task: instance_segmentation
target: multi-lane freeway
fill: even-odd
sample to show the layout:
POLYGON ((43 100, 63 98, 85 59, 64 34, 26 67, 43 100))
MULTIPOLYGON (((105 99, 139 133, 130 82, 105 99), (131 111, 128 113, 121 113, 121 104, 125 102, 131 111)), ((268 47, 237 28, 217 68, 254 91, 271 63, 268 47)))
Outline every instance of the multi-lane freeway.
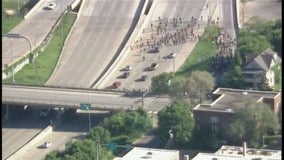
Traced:
MULTIPOLYGON (((134 0, 120 1, 84 1, 78 15, 78 18, 66 42, 61 56, 54 73, 46 84, 53 88, 43 87, 3 86, 3 93, 2 97, 3 103, 14 103, 27 104, 33 106, 40 104, 44 104, 50 106, 58 106, 79 108, 81 103, 87 103, 91 104, 92 108, 108 110, 121 108, 124 109, 135 109, 143 103, 146 110, 151 111, 158 111, 170 103, 170 98, 152 97, 147 96, 144 98, 137 96, 125 96, 124 93, 112 92, 98 92, 92 89, 88 90, 64 89, 54 88, 57 87, 90 88, 95 81, 100 77, 115 55, 119 53, 123 47, 131 47, 122 45, 123 40, 128 41, 126 35, 140 17, 140 12, 144 4, 143 1, 134 0)), ((138 49, 133 49, 119 65, 114 67, 112 74, 107 75, 100 87, 104 88, 112 84, 121 73, 120 69, 130 64, 135 72, 132 76, 125 80, 123 84, 131 89, 136 87, 140 88, 141 83, 134 82, 136 79, 145 73, 151 76, 167 71, 176 70, 179 62, 181 64, 187 57, 195 42, 191 41, 185 45, 177 46, 166 46, 161 49, 161 54, 148 54, 138 49), (151 63, 158 61, 160 61, 159 71, 149 72, 142 71, 151 63), (177 53, 177 58, 165 60, 162 58, 173 50, 177 53), (147 55, 144 62, 142 58, 142 54, 147 55), (173 67, 176 62, 176 68, 173 67)), ((222 25, 230 31, 234 30, 232 4, 233 0, 227 1, 223 0, 215 1, 182 1, 158 0, 151 6, 153 7, 145 19, 143 26, 149 29, 152 23, 156 23, 158 19, 164 18, 168 18, 169 21, 180 17, 186 25, 192 19, 190 18, 195 17, 202 28, 206 25, 207 17, 216 6, 216 4, 220 4, 220 14, 222 25), (201 14, 204 18, 201 20, 201 14)), ((60 15, 63 8, 72 1, 56 1, 57 7, 53 10, 49 11, 41 9, 48 4, 47 0, 35 13, 12 31, 26 36, 31 40, 33 48, 43 40, 60 15)), ((2 65, 9 64, 12 59, 17 59, 28 53, 29 49, 27 42, 23 39, 14 39, 3 38, 3 61, 2 65), (11 58, 10 52, 15 55, 11 58)), ((144 33, 134 39, 136 40, 151 38, 151 35, 144 33)), ((150 83, 149 78, 143 86, 148 87, 150 83)), ((197 29, 196 25, 191 27, 197 29)), ((199 31, 195 33, 203 33, 199 31)))
POLYGON ((78 88, 89 88, 100 76, 116 54, 118 54, 123 46, 123 41, 128 41, 127 32, 131 32, 131 28, 135 27, 137 21, 138 21, 144 2, 143 0, 139 1, 135 0, 118 0, 114 1, 83 1, 79 15, 70 34, 56 68, 55 71, 46 84, 46 85, 51 86, 69 87, 78 88))

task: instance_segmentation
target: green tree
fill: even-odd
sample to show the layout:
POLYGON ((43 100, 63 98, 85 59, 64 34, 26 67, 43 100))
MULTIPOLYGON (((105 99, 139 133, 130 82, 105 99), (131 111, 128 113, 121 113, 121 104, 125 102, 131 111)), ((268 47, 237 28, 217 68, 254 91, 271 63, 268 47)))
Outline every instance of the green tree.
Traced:
POLYGON ((173 140, 175 145, 177 146, 181 146, 185 144, 189 143, 190 140, 192 136, 192 131, 195 125, 195 121, 193 117, 192 113, 188 104, 180 101, 174 101, 171 105, 161 110, 158 114, 158 126, 159 124, 158 132, 160 139, 165 142, 169 139, 169 131, 171 130, 173 134, 173 140))
POLYGON ((173 87, 170 93, 171 96, 174 97, 184 97, 188 98, 189 96, 192 105, 196 105, 198 103, 202 103, 205 98, 206 94, 211 92, 213 90, 214 86, 214 79, 212 75, 209 72, 205 71, 193 71, 189 76, 176 81, 173 83, 173 87))
POLYGON ((243 79, 241 73, 241 67, 236 65, 237 66, 234 66, 233 70, 229 72, 225 73, 224 78, 224 84, 226 87, 235 88, 242 88, 243 84, 243 79))
POLYGON ((65 151, 60 154, 57 152, 52 152, 46 156, 45 160, 66 160, 64 159, 71 160, 94 160, 98 156, 100 160, 110 160, 114 158, 114 156, 112 153, 105 148, 106 147, 100 146, 99 152, 97 149, 98 145, 96 142, 89 139, 85 139, 83 140, 69 141, 66 143, 66 147, 65 151))
POLYGON ((199 147, 203 149, 214 150, 218 149, 220 140, 222 136, 220 132, 213 131, 211 126, 209 125, 202 125, 197 128, 197 127, 194 128, 193 135, 192 145, 196 147, 199 147))
POLYGON ((110 131, 100 126, 98 126, 93 128, 92 128, 90 132, 87 136, 87 138, 91 139, 91 140, 95 141, 99 138, 101 143, 106 143, 110 142, 111 136, 110 131))
POLYGON ((102 126, 107 129, 111 132, 111 136, 128 135, 126 136, 132 137, 140 134, 152 127, 152 121, 151 119, 146 112, 142 109, 138 109, 137 111, 121 111, 109 118, 105 118, 103 123, 102 126))
POLYGON ((240 35, 237 41, 237 53, 238 51, 241 55, 242 59, 244 59, 247 53, 248 54, 253 54, 257 55, 266 49, 271 47, 269 42, 268 41, 265 36, 255 33, 246 31, 242 31, 241 30, 240 35))
POLYGON ((152 90, 153 93, 158 94, 168 94, 169 92, 170 87, 170 83, 168 82, 170 82, 172 78, 172 74, 170 73, 163 73, 159 75, 152 78, 151 86, 152 90))
POLYGON ((261 143, 261 138, 263 135, 270 134, 276 134, 280 126, 279 123, 277 115, 265 104, 263 103, 258 103, 254 104, 250 103, 243 108, 238 109, 231 120, 231 121, 228 127, 228 131, 227 133, 230 138, 231 142, 237 145, 241 145, 243 141, 244 141, 248 142, 249 146, 255 147, 259 147, 261 143))

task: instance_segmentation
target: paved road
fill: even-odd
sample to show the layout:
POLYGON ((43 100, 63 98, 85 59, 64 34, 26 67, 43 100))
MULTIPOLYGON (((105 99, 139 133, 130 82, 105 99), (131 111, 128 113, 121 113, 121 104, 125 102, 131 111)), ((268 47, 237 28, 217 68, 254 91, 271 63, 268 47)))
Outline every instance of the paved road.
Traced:
POLYGON ((79 88, 89 88, 93 82, 97 79, 109 63, 119 49, 121 44, 132 24, 132 22, 139 18, 139 13, 135 16, 136 11, 142 8, 142 1, 134 0, 99 1, 96 0, 92 1, 84 1, 81 7, 82 7, 79 13, 77 21, 74 25, 65 47, 60 58, 55 71, 46 84, 48 86, 72 87, 79 88))
POLYGON ((2 120, 2 159, 5 159, 19 148, 23 146, 25 143, 31 139, 49 124, 48 120, 39 118, 38 113, 39 112, 27 113, 20 109, 19 110, 20 106, 16 106, 19 108, 12 111, 10 111, 10 117, 7 121, 3 122, 2 120))
MULTIPOLYGON (((38 9, 37 9, 26 19, 13 29, 10 33, 16 33, 24 36, 29 39, 33 50, 37 46, 43 41, 57 21, 61 14, 73 0, 52 0, 57 4, 54 10, 46 10, 42 8, 46 7, 51 1, 49 0, 41 3, 38 9)), ((22 38, 10 38, 2 37, 2 70, 4 70, 6 65, 10 65, 20 59, 26 55, 30 52, 30 47, 28 41, 22 38)))
POLYGON ((122 83, 121 87, 116 90, 122 90, 124 89, 132 91, 133 89, 138 90, 148 90, 151 84, 151 77, 166 72, 176 71, 184 62, 197 42, 194 38, 188 38, 185 43, 181 43, 174 45, 171 43, 165 45, 161 48, 159 53, 148 53, 152 45, 154 46, 155 41, 157 42, 168 33, 173 34, 179 31, 177 30, 187 28, 187 24, 191 24, 192 17, 196 18, 197 22, 200 26, 200 30, 197 25, 191 25, 188 30, 193 29, 196 35, 201 35, 206 24, 210 10, 213 10, 214 3, 210 4, 208 8, 205 8, 206 0, 199 0, 201 1, 191 0, 186 1, 182 0, 158 0, 153 3, 149 12, 144 22, 143 27, 140 28, 140 33, 131 44, 131 51, 128 53, 122 53, 127 55, 106 77, 104 81, 97 87, 100 88, 109 89, 115 81, 119 81, 122 83), (128 65, 132 66, 132 69, 128 78, 119 78, 123 73, 122 69, 128 65), (169 24, 165 27, 167 33, 163 33, 157 33, 157 27, 160 21, 164 27, 167 20, 169 24), (163 57, 171 53, 173 51, 177 53, 176 59, 164 59, 163 57), (147 69, 152 63, 160 63, 157 69, 153 71, 147 71, 147 69), (182 19, 182 24, 178 24, 178 27, 173 27, 173 18, 182 19), (139 81, 139 78, 143 75, 147 75, 148 79, 143 82, 139 81), (148 40, 150 44, 148 47, 147 42, 148 40), (200 19, 201 14, 204 18, 200 19), (140 47, 141 43, 145 46, 140 47), (151 23, 153 27, 151 29, 151 23), (144 55, 145 59, 142 59, 144 55))
MULTIPOLYGON (((12 103, 18 102, 19 103, 32 105, 35 104, 45 104, 49 106, 55 106, 53 107, 64 106, 68 105, 72 107, 79 108, 81 103, 91 103, 92 107, 104 110, 115 109, 131 109, 135 109, 142 105, 142 97, 132 96, 126 96, 122 93, 118 93, 110 92, 112 93, 83 90, 64 89, 33 87, 9 86, 3 85, 2 90, 2 99, 3 103, 9 102, 12 103)), ((153 96, 155 97, 144 97, 144 109, 149 110, 156 111, 160 110, 170 103, 170 99, 166 97, 164 98, 160 98, 153 96)))
MULTIPOLYGON (((31 147, 28 151, 24 153, 21 157, 22 160, 39 160, 44 159, 47 153, 48 153, 53 150, 61 150, 61 151, 65 149, 65 145, 67 141, 75 139, 79 139, 84 137, 88 131, 89 127, 88 122, 88 114, 76 114, 64 119, 60 125, 55 128, 53 132, 31 147), (47 141, 53 142, 52 143, 52 145, 48 148, 40 148, 41 145, 47 141)), ((98 123, 102 121, 105 116, 107 116, 107 114, 91 114, 91 121, 92 127, 96 126, 98 123)))

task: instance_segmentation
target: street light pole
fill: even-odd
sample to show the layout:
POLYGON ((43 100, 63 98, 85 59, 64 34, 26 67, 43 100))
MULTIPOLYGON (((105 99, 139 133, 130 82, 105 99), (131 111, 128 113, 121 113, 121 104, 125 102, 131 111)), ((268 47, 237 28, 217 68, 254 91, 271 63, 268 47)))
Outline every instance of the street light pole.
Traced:
MULTIPOLYGON (((25 36, 15 33, 9 33, 7 34, 2 35, 2 37, 5 36, 3 37, 14 38, 23 38, 28 41, 30 49, 30 56, 32 59, 30 60, 30 64, 34 58, 35 60, 35 57, 32 52, 32 45, 30 39, 25 36)), ((35 64, 35 75, 36 73, 35 79, 37 85, 37 69, 36 65, 38 64, 35 64)))
MULTIPOLYGON (((91 130, 91 121, 90 112, 90 108, 88 108, 88 114, 89 128, 89 133, 91 130)), ((90 89, 89 87, 88 94, 88 101, 90 105, 90 89)))
POLYGON ((11 54, 12 68, 12 83, 15 83, 14 72, 13 58, 13 41, 14 40, 10 39, 11 45, 11 54))

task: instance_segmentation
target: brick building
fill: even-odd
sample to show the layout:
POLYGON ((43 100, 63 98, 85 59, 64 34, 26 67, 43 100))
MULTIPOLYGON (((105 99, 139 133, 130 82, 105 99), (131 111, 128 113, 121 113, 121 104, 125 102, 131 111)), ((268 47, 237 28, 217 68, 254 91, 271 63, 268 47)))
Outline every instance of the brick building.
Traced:
POLYGON ((243 107, 249 102, 257 103, 262 102, 270 106, 274 113, 278 113, 281 108, 281 92, 261 91, 244 90, 225 88, 218 88, 213 92, 212 97, 212 102, 209 104, 199 104, 193 109, 193 113, 195 118, 197 127, 204 125, 210 125, 213 131, 223 130, 227 125, 231 118, 237 108, 243 107))

